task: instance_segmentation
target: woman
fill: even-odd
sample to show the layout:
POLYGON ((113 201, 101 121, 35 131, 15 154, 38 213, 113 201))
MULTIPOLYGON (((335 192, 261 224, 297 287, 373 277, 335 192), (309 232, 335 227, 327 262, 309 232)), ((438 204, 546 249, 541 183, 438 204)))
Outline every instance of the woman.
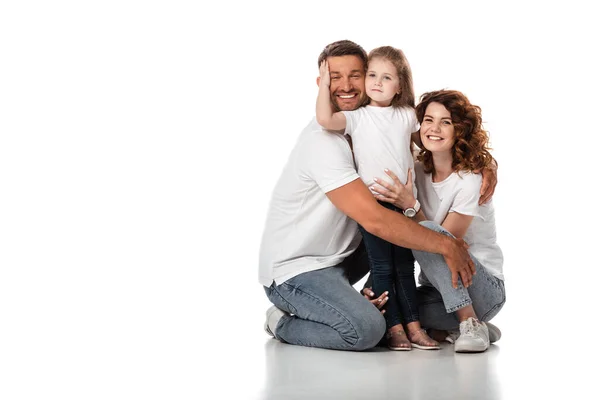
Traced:
POLYGON ((463 239, 467 242, 476 270, 471 286, 465 287, 451 271, 439 255, 417 251, 413 253, 421 268, 420 282, 425 290, 434 288, 441 295, 446 315, 423 325, 431 328, 448 330, 457 352, 483 352, 489 347, 491 334, 485 322, 490 320, 500 311, 505 301, 502 252, 496 241, 496 233, 493 206, 491 202, 482 205, 478 205, 481 177, 477 172, 490 165, 492 158, 488 150, 489 136, 482 126, 481 111, 479 107, 471 104, 465 95, 457 91, 443 90, 424 94, 416 110, 422 145, 415 164, 416 182, 418 190, 418 202, 414 199, 411 176, 404 186, 391 172, 386 171, 394 180, 395 184, 391 185, 380 179, 371 187, 377 199, 392 203, 400 208, 405 209, 420 203, 421 208, 415 217, 423 225, 433 230, 463 239), (454 331, 458 324, 459 331, 454 331))

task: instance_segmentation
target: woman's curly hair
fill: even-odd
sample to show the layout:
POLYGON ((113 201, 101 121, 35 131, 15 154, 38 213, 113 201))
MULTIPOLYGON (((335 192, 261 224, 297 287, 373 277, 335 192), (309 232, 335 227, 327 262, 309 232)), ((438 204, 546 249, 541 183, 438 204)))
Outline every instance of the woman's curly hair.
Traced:
MULTIPOLYGON (((440 90, 422 94, 420 102, 416 108, 417 120, 422 123, 428 105, 433 102, 442 104, 450 113, 454 128, 455 142, 452 150, 452 167, 455 172, 466 171, 470 172, 488 167, 493 159, 490 153, 488 133, 482 127, 481 108, 470 103, 467 97, 459 91, 449 90, 440 90)), ((433 164, 432 153, 426 149, 422 149, 416 158, 423 163, 425 173, 433 173, 433 164)))

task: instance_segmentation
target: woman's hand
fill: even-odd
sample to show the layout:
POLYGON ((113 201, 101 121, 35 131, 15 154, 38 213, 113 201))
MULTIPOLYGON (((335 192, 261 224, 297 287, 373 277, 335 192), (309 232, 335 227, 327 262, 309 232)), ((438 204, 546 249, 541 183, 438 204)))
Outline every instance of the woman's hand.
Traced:
POLYGON ((370 187, 376 199, 386 202, 391 203, 397 207, 402 209, 406 209, 414 206, 416 202, 413 194, 412 171, 408 170, 407 184, 402 184, 397 176, 392 171, 385 169, 386 174, 391 177, 394 183, 393 185, 382 179, 374 178, 374 180, 377 184, 370 187))

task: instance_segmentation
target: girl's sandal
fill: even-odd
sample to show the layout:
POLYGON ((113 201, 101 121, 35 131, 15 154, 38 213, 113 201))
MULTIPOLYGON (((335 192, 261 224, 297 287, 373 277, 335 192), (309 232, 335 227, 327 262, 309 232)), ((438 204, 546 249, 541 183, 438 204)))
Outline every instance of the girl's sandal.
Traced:
POLYGON ((422 329, 413 332, 409 332, 409 337, 413 347, 424 350, 436 350, 440 349, 440 344, 429 336, 424 329, 422 329))
POLYGON ((396 330, 398 331, 388 332, 386 335, 388 347, 389 349, 399 351, 410 351, 412 347, 410 341, 407 337, 405 332, 402 330, 396 330))

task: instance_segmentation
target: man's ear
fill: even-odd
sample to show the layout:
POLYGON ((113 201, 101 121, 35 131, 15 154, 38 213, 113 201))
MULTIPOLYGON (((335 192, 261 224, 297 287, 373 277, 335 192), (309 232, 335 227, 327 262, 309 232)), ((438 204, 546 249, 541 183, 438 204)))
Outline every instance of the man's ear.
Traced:
POLYGON ((320 77, 317 77, 316 80, 317 86, 320 86, 320 79, 321 81, 320 77))

